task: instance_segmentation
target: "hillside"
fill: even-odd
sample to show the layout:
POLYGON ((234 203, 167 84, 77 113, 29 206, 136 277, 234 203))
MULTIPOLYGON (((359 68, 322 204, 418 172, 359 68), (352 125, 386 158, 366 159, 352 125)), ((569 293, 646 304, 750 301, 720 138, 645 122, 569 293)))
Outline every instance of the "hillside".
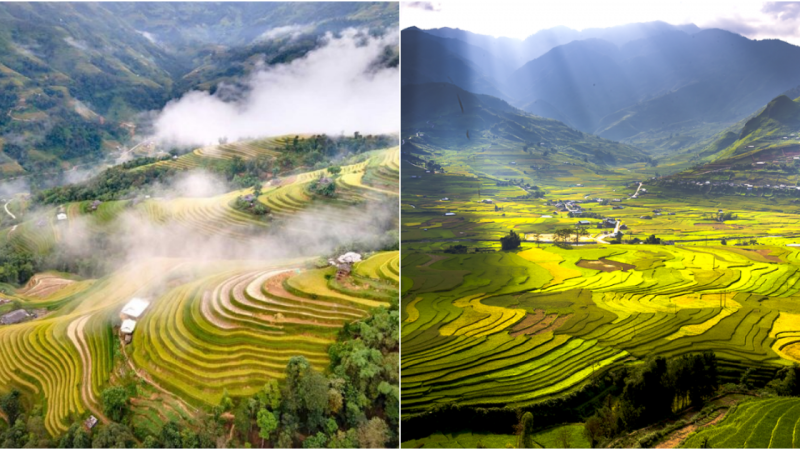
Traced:
POLYGON ((538 31, 523 40, 503 37, 495 38, 491 36, 482 35, 459 29, 443 28, 425 30, 426 33, 444 38, 455 39, 481 48, 495 56, 501 58, 515 69, 520 67, 526 63, 541 56, 556 47, 575 41, 590 39, 601 39, 619 45, 635 40, 654 36, 669 31, 681 31, 691 34, 698 32, 699 28, 692 24, 676 26, 659 21, 636 23, 604 28, 590 28, 579 31, 562 26, 538 31))
POLYGON ((700 151, 698 155, 703 163, 693 168, 673 175, 662 182, 666 185, 690 181, 709 181, 713 189, 722 189, 724 184, 728 190, 744 191, 750 185, 751 190, 772 185, 777 188, 780 184, 797 186, 799 173, 798 164, 800 153, 800 98, 793 100, 782 94, 771 101, 755 115, 739 125, 720 134, 716 140, 700 151))
POLYGON ((450 82, 471 92, 492 95, 530 113, 558 120, 581 131, 649 150, 660 159, 682 150, 702 144, 746 117, 778 95, 800 84, 800 48, 778 40, 751 40, 733 33, 717 29, 700 30, 692 26, 678 27, 656 22, 578 32, 559 28, 542 31, 524 41, 488 37, 453 29, 422 30, 410 28, 403 31, 407 63, 402 66, 403 85, 433 82, 450 82))
POLYGON ((555 120, 539 117, 514 108, 504 101, 490 96, 471 93, 449 83, 430 83, 402 87, 402 131, 407 145, 425 149, 474 150, 486 147, 514 149, 522 155, 546 152, 559 160, 565 158, 580 165, 605 165, 649 160, 649 155, 637 148, 607 140, 575 130, 555 120), (462 114, 459 98, 464 110, 462 114))
POLYGON ((577 41, 554 49, 519 69, 509 79, 506 90, 518 99, 514 103, 530 110, 533 100, 543 100, 554 105, 578 129, 615 140, 647 142, 646 135, 659 132, 695 135, 687 144, 712 135, 743 118, 772 98, 800 83, 800 48, 780 41, 753 41, 726 31, 711 29, 692 34, 676 31, 629 42, 620 46, 604 41, 577 41))
POLYGON ((48 190, 33 208, 23 195, 10 200, 0 224, 0 312, 25 311, 24 322, 0 325, 0 411, 0 436, 8 446, 54 447, 80 434, 93 447, 249 447, 265 441, 256 424, 267 412, 276 422, 268 442, 287 447, 311 446, 384 447, 397 441, 398 403, 398 325, 399 255, 396 241, 399 148, 342 149, 320 135, 305 139, 271 138, 267 140, 210 147, 180 158, 118 166, 85 183, 48 190), (328 150, 325 169, 309 169, 295 153, 310 145, 328 150), (233 183, 201 196, 197 187, 220 184, 214 177, 191 168, 216 168, 234 173, 233 183), (158 183, 134 181, 131 189, 122 188, 126 176, 163 168, 158 183), (368 373, 351 370, 347 363, 356 351, 369 352, 368 373), (309 419, 306 406, 295 406, 322 392, 325 406, 313 409, 319 420, 309 419), (121 312, 134 297, 150 302, 141 315, 121 312), (331 262, 348 251, 358 252, 361 262, 331 262), (7 417, 13 400, 30 421, 7 417), (91 415, 99 419, 95 430, 83 430, 83 422, 91 415), (281 168, 288 155, 298 163, 281 168), (135 328, 126 330, 124 320, 135 320, 135 328), (234 187, 241 177, 253 184, 234 187), (339 401, 328 407, 329 394, 339 401), (109 408, 111 395, 120 402, 109 408), (337 414, 341 407, 352 415, 337 414))
MULTIPOLYGON (((143 112, 160 110, 168 102, 195 88, 214 92, 223 83, 233 84, 263 65, 286 63, 301 57, 320 46, 321 35, 351 27, 370 27, 375 32, 385 32, 397 19, 397 5, 365 3, 351 4, 306 4, 299 8, 290 8, 280 3, 247 4, 243 3, 3 3, 0 7, 0 100, 0 179, 23 174, 32 176, 32 182, 78 165, 93 165, 146 130, 148 122, 143 112)), ((382 64, 397 64, 398 56, 389 52, 382 64)))

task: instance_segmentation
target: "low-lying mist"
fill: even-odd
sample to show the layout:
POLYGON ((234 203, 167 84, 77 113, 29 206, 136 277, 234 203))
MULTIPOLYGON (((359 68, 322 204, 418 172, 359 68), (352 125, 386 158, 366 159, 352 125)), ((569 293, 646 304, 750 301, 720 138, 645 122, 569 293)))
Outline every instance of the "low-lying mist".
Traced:
POLYGON ((366 134, 396 133, 399 121, 399 69, 382 63, 387 50, 398 45, 398 32, 376 37, 363 30, 348 29, 339 38, 327 34, 319 48, 289 63, 262 67, 236 83, 218 86, 217 92, 193 91, 167 104, 153 121, 154 140, 169 146, 205 145, 217 142, 224 137, 231 141, 249 138, 297 133, 351 134, 356 131, 366 134))
POLYGON ((283 218, 274 218, 263 226, 245 226, 230 222, 229 211, 212 206, 224 201, 212 195, 234 190, 221 179, 207 172, 193 171, 179 176, 168 185, 159 186, 156 195, 148 200, 140 197, 109 221, 99 225, 92 212, 58 223, 60 239, 56 249, 58 270, 81 271, 79 266, 93 268, 80 275, 95 277, 104 275, 126 264, 157 257, 186 258, 196 262, 210 262, 222 260, 259 260, 267 262, 331 255, 336 249, 359 250, 377 250, 397 246, 398 209, 396 200, 374 201, 342 207, 313 203, 307 209, 283 218), (159 219, 155 219, 145 211, 150 208, 165 212, 159 219), (153 202, 147 206, 141 202, 153 202))

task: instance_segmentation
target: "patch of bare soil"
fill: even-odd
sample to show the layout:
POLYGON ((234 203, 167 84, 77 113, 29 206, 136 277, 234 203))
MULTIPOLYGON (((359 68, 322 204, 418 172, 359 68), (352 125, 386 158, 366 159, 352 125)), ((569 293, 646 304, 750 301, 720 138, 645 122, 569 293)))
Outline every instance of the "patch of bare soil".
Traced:
POLYGON ((704 425, 690 424, 674 432, 664 441, 658 444, 655 448, 662 448, 666 449, 677 448, 688 436, 690 434, 700 428, 705 428, 716 424, 723 419, 729 409, 724 409, 714 419, 704 425))
POLYGON ((772 255, 770 255, 771 250, 767 249, 745 249, 743 250, 754 252, 760 255, 766 259, 770 261, 776 262, 778 263, 782 262, 779 257, 772 255))
POLYGON ((606 259, 607 258, 601 258, 598 260, 580 260, 576 265, 580 267, 598 270, 605 272, 611 272, 619 270, 626 272, 625 271, 636 268, 634 265, 628 264, 606 259))
MULTIPOLYGON (((572 317, 572 314, 560 316, 557 314, 551 314, 544 316, 544 311, 537 310, 537 314, 541 313, 541 319, 527 327, 520 327, 529 318, 527 317, 510 331, 510 336, 515 337, 522 335, 533 335, 540 334, 556 330, 572 317)), ((535 315, 528 315, 531 317, 538 317, 535 315)))
POLYGON ((75 282, 76 281, 63 278, 61 278, 51 274, 35 274, 28 282, 19 292, 24 295, 43 298, 48 296, 65 287, 75 282))

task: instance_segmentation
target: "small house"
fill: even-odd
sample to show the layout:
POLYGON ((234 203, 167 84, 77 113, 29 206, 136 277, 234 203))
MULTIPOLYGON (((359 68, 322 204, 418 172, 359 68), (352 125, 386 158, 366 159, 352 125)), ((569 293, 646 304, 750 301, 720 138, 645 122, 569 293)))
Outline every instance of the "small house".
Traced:
POLYGON ((141 298, 133 298, 124 306, 121 312, 121 315, 130 319, 138 319, 143 313, 149 305, 149 301, 141 298))
POLYGON ((67 216, 66 214, 62 212, 63 213, 58 213, 56 217, 58 221, 63 221, 67 220, 67 216))
POLYGON ((122 323, 120 330, 120 332, 124 335, 128 335, 133 334, 134 331, 136 327, 137 322, 135 320, 129 319, 125 319, 122 323))
POLYGON ((550 215, 542 215, 541 218, 552 218, 552 216, 550 215))
POLYGON ((93 415, 91 415, 84 421, 84 425, 87 430, 91 430, 92 429, 97 425, 98 421, 98 419, 93 415))
POLYGON ((18 309, 4 315, 0 317, 0 324, 5 325, 17 324, 22 322, 26 320, 30 317, 26 311, 22 309, 18 309))
POLYGON ((588 226, 590 225, 590 221, 586 220, 579 220, 577 223, 578 226, 588 226))
POLYGON ((120 336, 122 340, 125 344, 129 344, 132 339, 132 335, 136 327, 136 321, 131 319, 125 319, 122 323, 120 329, 120 336))
POLYGON ((456 215, 456 214, 452 212, 448 212, 443 215, 448 216, 452 216, 456 215))

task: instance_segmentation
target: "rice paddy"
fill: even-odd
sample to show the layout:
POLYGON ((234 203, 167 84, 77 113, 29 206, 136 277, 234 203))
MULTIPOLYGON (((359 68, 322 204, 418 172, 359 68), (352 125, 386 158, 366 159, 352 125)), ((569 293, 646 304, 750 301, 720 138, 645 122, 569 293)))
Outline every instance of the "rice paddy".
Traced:
MULTIPOLYGON (((186 420, 196 412, 216 406, 225 393, 233 397, 251 396, 269 380, 282 379, 290 357, 304 355, 316 369, 324 370, 329 364, 328 348, 345 324, 368 317, 373 308, 388 305, 399 293, 399 251, 372 254, 353 266, 351 276, 338 280, 336 267, 315 268, 313 258, 257 260, 160 258, 136 259, 107 276, 93 281, 53 272, 34 275, 28 284, 8 294, 21 307, 41 314, 21 324, 0 326, 0 391, 18 388, 31 403, 43 406, 46 431, 57 437, 73 423, 92 414, 105 422, 100 401, 102 390, 119 382, 120 373, 128 369, 138 382, 132 405, 134 427, 156 433, 167 420, 186 420), (151 305, 138 321, 130 344, 123 345, 118 334, 121 308, 133 297, 148 298, 151 305)), ((110 201, 91 209, 91 201, 62 205, 67 219, 57 219, 58 207, 23 215, 19 224, 0 230, 0 240, 38 255, 45 254, 80 228, 90 233, 115 231, 116 219, 127 214, 141 221, 211 237, 223 237, 245 242, 276 225, 232 208, 236 197, 253 192, 250 188, 206 198, 157 198, 110 201)), ((305 188, 323 171, 303 172, 263 186, 259 200, 271 208, 274 219, 290 219, 310 211, 323 210, 312 227, 298 231, 311 233, 332 222, 348 224, 354 220, 343 208, 371 200, 396 202, 399 152, 397 148, 371 152, 359 163, 342 167, 340 195, 328 201, 312 197, 305 188)), ((251 157, 278 151, 281 139, 224 146, 214 155, 202 149, 184 157, 156 164, 191 164, 191 158, 251 157)))
POLYGON ((796 448, 800 443, 797 431, 800 424, 800 400, 794 397, 790 398, 781 397, 777 398, 756 399, 738 404, 730 411, 720 423, 692 434, 680 447, 685 448, 697 448, 705 445, 705 448, 796 448))
MULTIPOLYGON (((402 238, 402 415, 405 420, 450 405, 472 408, 523 408, 575 392, 611 368, 636 364, 652 356, 676 356, 710 350, 716 354, 722 383, 737 382, 744 369, 751 368, 755 381, 768 382, 779 368, 800 362, 800 264, 797 247, 786 246, 799 238, 797 209, 790 199, 744 196, 730 197, 676 196, 645 181, 637 198, 633 197, 645 172, 637 164, 598 171, 571 163, 542 169, 543 163, 516 149, 472 149, 455 151, 426 148, 446 172, 423 169, 411 159, 403 162, 402 238), (577 230, 578 220, 588 220, 587 235, 577 245, 555 246, 552 237, 556 229, 577 230), (624 223, 622 242, 613 245, 613 229, 597 226, 603 217, 624 223), (520 249, 500 251, 500 238, 512 231, 523 237, 520 249), (576 201, 586 215, 573 217, 557 201, 576 201), (671 245, 644 245, 632 239, 657 236, 671 245), (466 254, 444 252, 458 245, 466 247, 466 254), (733 219, 719 221, 720 210, 733 215, 733 219)), ((402 446, 460 446, 458 440, 433 436, 402 446)), ((754 431, 746 446, 768 447, 776 418, 768 431, 754 431)), ((741 447, 745 441, 713 442, 714 446, 741 447)), ((700 441, 687 441, 687 446, 697 447, 700 441)), ((787 409, 769 415, 780 417, 787 409)))

